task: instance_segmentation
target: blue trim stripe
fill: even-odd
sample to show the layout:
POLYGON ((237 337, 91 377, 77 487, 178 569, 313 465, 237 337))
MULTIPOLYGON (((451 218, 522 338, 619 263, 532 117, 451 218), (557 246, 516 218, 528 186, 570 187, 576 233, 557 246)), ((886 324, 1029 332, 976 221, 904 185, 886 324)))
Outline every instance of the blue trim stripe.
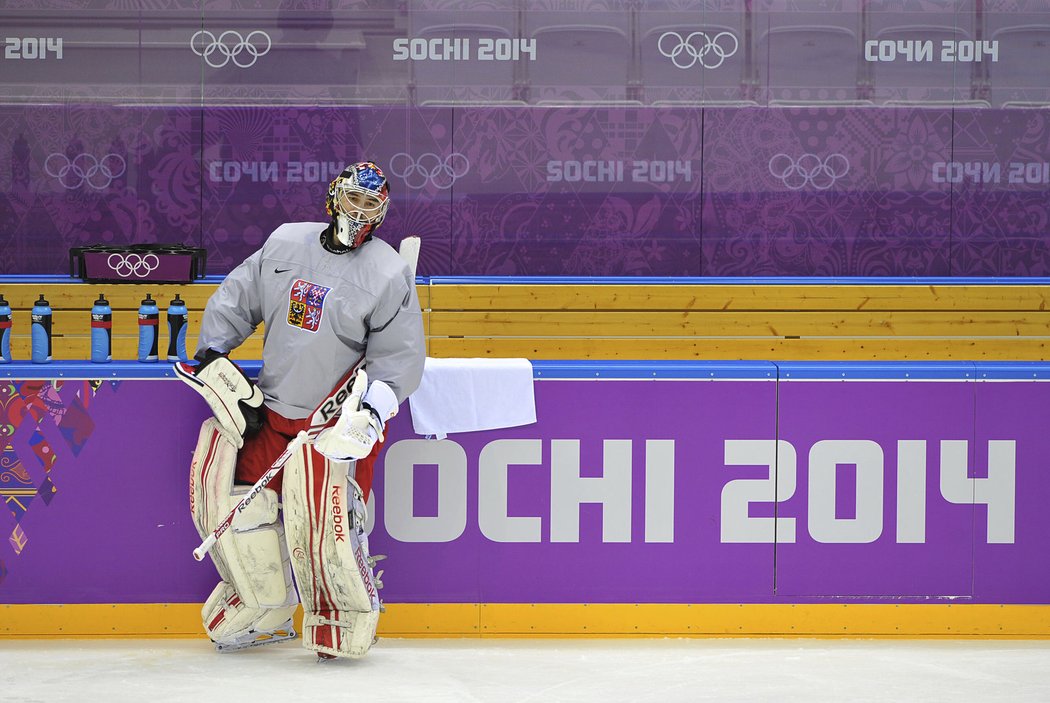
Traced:
POLYGON ((974 362, 825 362, 821 361, 805 362, 777 362, 780 380, 957 380, 975 379, 976 375, 974 362))
POLYGON ((1033 362, 979 362, 975 365, 978 380, 1050 380, 1050 363, 1041 361, 1033 362))
MULTIPOLYGON (((622 379, 645 380, 673 379, 692 380, 712 379, 725 380, 999 380, 1050 380, 1050 362, 819 362, 714 361, 549 361, 533 361, 534 377, 539 380, 569 380, 622 379)), ((105 365, 79 361, 60 361, 44 364, 17 361, 9 364, 0 364, 0 379, 176 379, 171 363, 140 363, 132 361, 116 361, 105 365)), ((249 376, 257 377, 262 365, 259 360, 236 360, 249 376)))
MULTIPOLYGON (((35 364, 24 361, 17 361, 7 364, 0 364, 0 378, 21 379, 140 379, 177 379, 171 363, 164 361, 153 363, 142 363, 134 361, 114 361, 109 363, 99 364, 83 361, 55 361, 48 364, 35 364)), ((262 365, 260 361, 236 361, 250 377, 257 377, 262 365)))
POLYGON ((709 362, 668 361, 533 361, 534 378, 539 380, 572 379, 738 379, 750 380, 754 379, 773 380, 777 378, 776 366, 770 362, 758 361, 753 362, 739 361, 709 362))

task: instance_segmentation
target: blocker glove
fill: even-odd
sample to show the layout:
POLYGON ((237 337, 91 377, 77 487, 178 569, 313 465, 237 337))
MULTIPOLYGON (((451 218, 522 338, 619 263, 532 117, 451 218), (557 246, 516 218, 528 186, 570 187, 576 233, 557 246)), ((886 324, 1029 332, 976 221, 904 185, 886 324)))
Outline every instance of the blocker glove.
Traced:
POLYGON ((397 413, 398 405, 396 396, 387 384, 378 380, 368 384, 366 372, 362 369, 358 373, 350 397, 343 403, 340 416, 335 425, 322 431, 313 444, 318 452, 333 460, 354 460, 363 458, 369 455, 377 442, 383 442, 386 421, 397 413))
POLYGON ((180 361, 173 365, 176 375, 204 397, 219 423, 233 438, 239 449, 243 443, 243 438, 253 436, 263 427, 265 406, 262 393, 241 368, 229 360, 227 354, 212 349, 197 353, 194 358, 200 362, 195 367, 180 361))

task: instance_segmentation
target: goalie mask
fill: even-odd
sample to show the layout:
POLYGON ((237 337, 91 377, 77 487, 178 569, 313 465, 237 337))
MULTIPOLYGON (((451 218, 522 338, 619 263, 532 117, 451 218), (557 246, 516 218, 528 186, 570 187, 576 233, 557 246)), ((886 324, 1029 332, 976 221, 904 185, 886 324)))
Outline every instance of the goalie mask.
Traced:
POLYGON ((349 166, 330 184, 326 199, 326 209, 333 222, 323 235, 322 241, 327 249, 336 253, 342 253, 355 249, 367 240, 384 219, 389 205, 389 184, 383 171, 374 162, 360 162, 349 166))

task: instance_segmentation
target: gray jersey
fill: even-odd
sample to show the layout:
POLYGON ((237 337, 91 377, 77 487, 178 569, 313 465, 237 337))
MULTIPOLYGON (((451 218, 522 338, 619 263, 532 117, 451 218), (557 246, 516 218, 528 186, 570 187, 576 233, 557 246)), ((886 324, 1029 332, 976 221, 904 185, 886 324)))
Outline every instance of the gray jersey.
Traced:
POLYGON ((327 223, 292 223, 278 227, 259 250, 231 272, 208 301, 202 320, 198 350, 232 351, 251 335, 259 323, 265 323, 262 370, 258 382, 267 406, 289 420, 307 417, 347 371, 363 357, 370 380, 382 380, 391 387, 400 403, 420 384, 425 354, 421 311, 411 271, 395 250, 376 238, 345 254, 334 254, 325 250, 318 239, 327 223))

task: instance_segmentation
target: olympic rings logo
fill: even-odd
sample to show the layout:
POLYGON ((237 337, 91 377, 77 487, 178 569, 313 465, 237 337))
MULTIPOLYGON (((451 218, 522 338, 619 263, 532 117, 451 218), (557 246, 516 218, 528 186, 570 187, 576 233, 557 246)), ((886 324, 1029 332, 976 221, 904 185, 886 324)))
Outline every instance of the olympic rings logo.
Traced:
POLYGON ((150 253, 143 255, 132 253, 125 254, 119 253, 111 253, 107 259, 107 266, 123 279, 133 276, 140 278, 144 278, 158 267, 160 262, 158 255, 150 253))
POLYGON ((703 31, 695 31, 683 38, 678 32, 668 31, 660 36, 657 43, 660 53, 671 60, 679 69, 688 69, 697 64, 708 69, 718 68, 728 58, 734 55, 739 47, 739 41, 733 33, 726 31, 720 32, 712 37, 703 31), (671 45, 664 43, 668 38, 673 38, 671 45))
POLYGON ((232 30, 225 31, 217 37, 207 30, 198 30, 190 40, 191 48, 195 54, 202 56, 207 64, 214 68, 225 67, 231 60, 238 68, 248 68, 255 64, 259 57, 266 55, 270 51, 272 44, 269 36, 265 31, 255 30, 243 37, 240 33, 232 30), (201 40, 199 49, 198 45, 198 36, 201 40), (240 58, 243 53, 247 58, 240 58))
POLYGON ((821 190, 827 190, 848 173, 850 166, 848 159, 840 153, 834 153, 822 159, 815 154, 807 153, 796 159, 784 153, 778 153, 771 158, 768 165, 770 174, 792 190, 800 190, 808 186, 821 190))
POLYGON ((388 169, 391 174, 405 180, 406 185, 412 189, 421 189, 429 184, 440 190, 448 189, 458 180, 468 173, 470 166, 469 161, 465 155, 454 151, 443 159, 435 153, 425 153, 416 158, 402 151, 391 158, 388 169))
POLYGON ((46 159, 44 165, 45 172, 58 180, 63 187, 70 190, 76 189, 86 184, 97 190, 108 188, 114 180, 126 172, 126 162, 122 156, 111 153, 107 154, 100 159, 90 154, 82 153, 71 159, 63 153, 52 153, 46 159))

